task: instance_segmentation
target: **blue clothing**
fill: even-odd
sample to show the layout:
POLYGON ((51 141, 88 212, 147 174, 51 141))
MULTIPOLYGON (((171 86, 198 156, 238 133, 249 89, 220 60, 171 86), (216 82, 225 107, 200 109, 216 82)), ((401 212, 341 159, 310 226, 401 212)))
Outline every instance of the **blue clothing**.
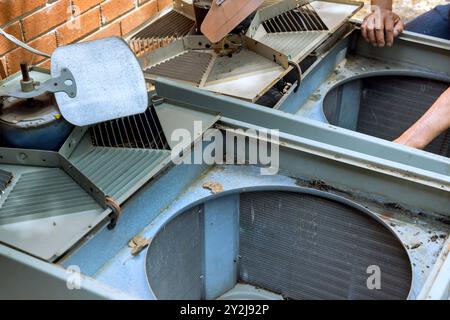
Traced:
POLYGON ((418 33, 436 37, 448 40, 450 40, 450 3, 445 5, 440 5, 426 13, 417 17, 406 25, 406 30, 418 33))

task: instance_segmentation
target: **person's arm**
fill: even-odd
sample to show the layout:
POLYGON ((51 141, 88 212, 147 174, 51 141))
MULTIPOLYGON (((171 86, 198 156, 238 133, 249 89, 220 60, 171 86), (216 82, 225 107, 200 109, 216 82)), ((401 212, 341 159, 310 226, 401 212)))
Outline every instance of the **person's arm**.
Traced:
POLYGON ((391 0, 372 0, 371 3, 372 6, 377 6, 383 9, 389 10, 392 11, 393 7, 393 1, 391 0))
POLYGON ((404 24, 401 18, 393 12, 392 0, 371 0, 372 8, 372 13, 365 17, 361 27, 362 35, 366 41, 377 47, 392 46, 394 41, 394 38, 403 32, 404 24))
POLYGON ((450 87, 440 97, 426 113, 410 128, 397 139, 393 142, 416 148, 423 149, 430 143, 438 136, 446 130, 450 128, 450 87))

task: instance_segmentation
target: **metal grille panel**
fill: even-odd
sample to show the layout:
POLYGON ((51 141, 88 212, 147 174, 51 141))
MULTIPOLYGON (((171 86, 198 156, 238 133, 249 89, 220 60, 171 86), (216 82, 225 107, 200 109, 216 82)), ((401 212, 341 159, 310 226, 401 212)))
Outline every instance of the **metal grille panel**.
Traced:
POLYGON ((121 201, 123 196, 128 192, 141 180, 148 176, 161 164, 170 157, 170 151, 162 150, 128 149, 95 147, 85 154, 72 160, 75 166, 94 183, 98 186, 108 195, 121 201))
POLYGON ((193 20, 176 11, 172 10, 149 25, 132 37, 129 42, 130 46, 136 55, 140 56, 144 54, 165 46, 177 39, 181 38, 189 34, 195 23, 193 20))
POLYGON ((407 298, 411 283, 411 267, 407 255, 397 239, 384 227, 368 215, 342 204, 311 195, 282 192, 257 192, 241 194, 240 217, 241 230, 240 245, 240 274, 243 281, 282 294, 288 298, 297 299, 403 299, 407 298), (368 290, 366 283, 368 276, 366 268, 373 265, 379 266, 381 270, 381 290, 368 290))
POLYGON ((264 29, 269 33, 293 32, 306 31, 325 31, 329 29, 327 27, 315 10, 310 4, 305 4, 298 7, 292 10, 287 11, 263 22, 264 29))
POLYGON ((47 217, 100 209, 102 209, 88 193, 87 193, 61 169, 44 169, 39 171, 23 173, 20 177, 18 181, 8 196, 0 209, 0 224, 11 223, 47 217))
POLYGON ((183 37, 187 35, 196 22, 182 14, 175 11, 172 11, 158 19, 132 37, 132 40, 147 39, 159 38, 174 37, 183 37))
POLYGON ((161 76, 177 80, 186 81, 199 85, 203 77, 206 72, 212 58, 210 53, 190 51, 186 51, 157 65, 151 67, 146 70, 145 73, 157 76, 161 76))
POLYGON ((259 41, 284 54, 291 58, 299 56, 303 56, 308 54, 329 35, 326 31, 304 31, 306 32, 293 33, 270 33, 266 34, 259 39, 259 41))
POLYGON ((145 149, 169 149, 168 143, 156 113, 155 109, 151 106, 145 113, 101 123, 90 128, 91 139, 94 146, 109 147, 134 148, 145 149))

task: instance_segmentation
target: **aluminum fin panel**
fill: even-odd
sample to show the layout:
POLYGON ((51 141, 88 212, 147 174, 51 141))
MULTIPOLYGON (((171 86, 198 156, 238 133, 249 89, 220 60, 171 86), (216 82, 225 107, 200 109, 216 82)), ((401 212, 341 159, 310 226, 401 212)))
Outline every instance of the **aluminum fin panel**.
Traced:
POLYGON ((102 209, 90 195, 86 192, 62 170, 53 169, 45 169, 32 172, 26 172, 20 175, 12 190, 8 195, 0 209, 0 224, 4 224, 43 218, 58 215, 62 215, 92 210, 102 209))
POLYGON ((147 179, 158 172, 160 168, 170 161, 170 151, 164 150, 132 149, 118 148, 95 147, 86 153, 71 160, 76 167, 107 194, 117 200, 121 203, 136 190, 138 183, 147 179))
POLYGON ((405 250, 397 239, 380 223, 366 214, 343 204, 311 195, 283 192, 256 192, 241 194, 240 217, 241 230, 240 243, 240 274, 243 281, 282 294, 287 298, 298 299, 407 299, 412 279, 410 262, 405 250), (378 266, 381 271, 381 290, 371 290, 367 288, 367 280, 370 275, 367 271, 368 266, 378 266))
POLYGON ((328 37, 328 31, 304 31, 302 32, 278 33, 268 33, 261 37, 258 41, 286 55, 292 59, 304 56, 310 53, 314 48, 328 37))
POLYGON ((294 9, 282 13, 263 22, 263 25, 267 33, 291 32, 308 31, 324 31, 328 29, 324 22, 311 5, 305 4, 294 9))
POLYGON ((173 10, 161 17, 137 33, 132 37, 132 40, 152 39, 156 38, 177 37, 182 37, 187 35, 193 27, 195 25, 195 21, 176 11, 173 10))

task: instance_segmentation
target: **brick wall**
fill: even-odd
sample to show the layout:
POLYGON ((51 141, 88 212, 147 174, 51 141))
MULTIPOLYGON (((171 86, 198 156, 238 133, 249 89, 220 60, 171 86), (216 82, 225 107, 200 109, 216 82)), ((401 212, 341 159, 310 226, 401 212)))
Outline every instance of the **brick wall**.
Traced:
MULTIPOLYGON (((172 0, 0 0, 0 26, 8 33, 36 48, 50 54, 56 47, 80 41, 95 40, 103 37, 116 36, 125 36, 151 18, 158 12, 171 4, 172 0)), ((0 35, 0 79, 17 72, 21 62, 48 67, 50 63, 44 58, 30 53, 10 42, 0 35)))

